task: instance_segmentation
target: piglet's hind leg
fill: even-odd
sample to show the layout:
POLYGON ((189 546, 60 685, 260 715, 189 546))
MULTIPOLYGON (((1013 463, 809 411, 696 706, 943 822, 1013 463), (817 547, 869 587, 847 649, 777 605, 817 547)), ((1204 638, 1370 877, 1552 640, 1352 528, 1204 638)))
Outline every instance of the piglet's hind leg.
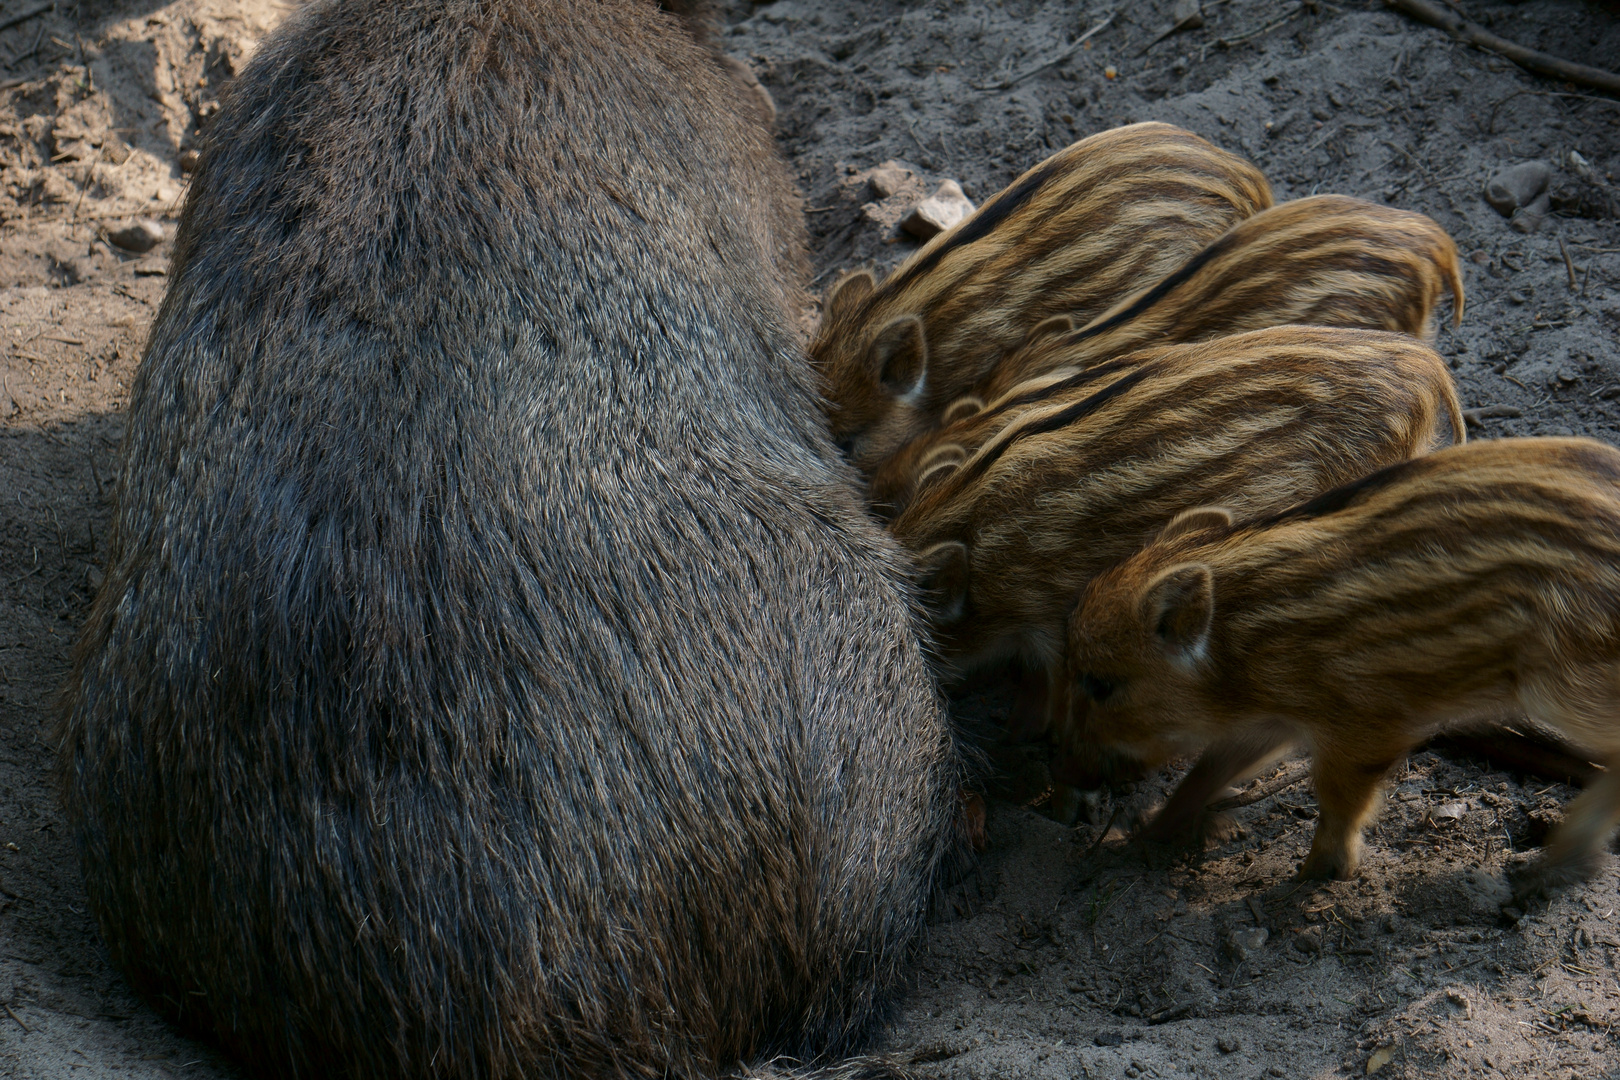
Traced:
POLYGON ((1607 771, 1597 777, 1585 791, 1569 805, 1563 822, 1552 834, 1542 856, 1513 879, 1514 897, 1517 901, 1589 878, 1601 868, 1608 840, 1620 820, 1620 754, 1604 762, 1607 771))

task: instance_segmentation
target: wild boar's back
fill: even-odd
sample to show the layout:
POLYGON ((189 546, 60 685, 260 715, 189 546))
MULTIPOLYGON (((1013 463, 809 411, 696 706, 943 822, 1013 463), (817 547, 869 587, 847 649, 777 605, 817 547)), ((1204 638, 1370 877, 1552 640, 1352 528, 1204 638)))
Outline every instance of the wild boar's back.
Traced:
POLYGON ((353 0, 307 7, 263 44, 216 116, 179 230, 169 288, 133 390, 107 577, 77 648, 61 711, 61 785, 92 905, 114 961, 149 1002, 265 1076, 696 1076, 776 1053, 811 1060, 856 1049, 880 1020, 922 916, 953 812, 955 752, 926 668, 897 549, 868 519, 823 426, 794 326, 803 296, 802 224, 786 174, 736 86, 673 17, 635 2, 353 0))

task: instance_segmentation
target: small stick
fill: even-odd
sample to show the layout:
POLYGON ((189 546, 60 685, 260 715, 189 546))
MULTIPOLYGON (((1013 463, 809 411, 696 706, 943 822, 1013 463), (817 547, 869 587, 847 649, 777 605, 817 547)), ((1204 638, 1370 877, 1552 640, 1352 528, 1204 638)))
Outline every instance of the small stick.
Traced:
POLYGON ((972 84, 974 89, 989 91, 1004 91, 1012 88, 1027 79, 1070 58, 1093 36, 1109 25, 1118 11, 1110 14, 1083 34, 1065 50, 1047 61, 1015 77, 996 84, 972 84))
POLYGON ((1558 242, 1568 276, 1568 286, 1571 290, 1575 289, 1577 282, 1576 272, 1565 244, 1561 236, 1558 242))
POLYGON ((70 228, 76 227, 79 212, 90 187, 94 185, 96 170, 100 162, 96 160, 91 163, 87 179, 74 208, 70 221, 70 228))
POLYGON ((37 55, 44 37, 46 26, 42 25, 31 48, 25 53, 14 58, 6 65, 8 69, 13 69, 20 63, 37 55))
POLYGON ((15 1012, 9 1003, 5 1003, 3 1007, 8 1015, 23 1029, 25 1033, 31 1033, 31 1029, 15 1012))
POLYGON ((1218 38, 1214 44, 1219 48, 1228 48, 1248 41, 1280 27, 1299 15, 1305 9, 1301 8, 1273 22, 1236 38, 1218 38))
POLYGON ((56 8, 56 0, 51 0, 51 2, 43 4, 29 11, 0 22, 0 32, 10 29, 44 13, 52 11, 56 8))
POLYGON ((1250 791, 1243 792, 1210 803, 1206 809, 1213 812, 1218 812, 1250 805, 1289 788, 1307 779, 1308 767, 1300 765, 1286 771, 1279 776, 1259 785, 1250 791))
POLYGON ((1497 36, 1428 0, 1385 0, 1385 5, 1416 20, 1446 31, 1455 39, 1501 55, 1533 73, 1614 94, 1620 95, 1620 75, 1564 60, 1546 53, 1527 48, 1497 36))

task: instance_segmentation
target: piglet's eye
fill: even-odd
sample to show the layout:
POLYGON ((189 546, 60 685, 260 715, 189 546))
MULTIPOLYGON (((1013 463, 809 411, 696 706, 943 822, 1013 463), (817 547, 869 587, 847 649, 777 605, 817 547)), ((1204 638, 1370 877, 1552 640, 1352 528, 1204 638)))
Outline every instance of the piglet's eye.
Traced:
POLYGON ((1117 688, 1117 683, 1089 673, 1083 673, 1076 679, 1077 685, 1082 693, 1093 701, 1100 703, 1106 702, 1115 692, 1117 688))

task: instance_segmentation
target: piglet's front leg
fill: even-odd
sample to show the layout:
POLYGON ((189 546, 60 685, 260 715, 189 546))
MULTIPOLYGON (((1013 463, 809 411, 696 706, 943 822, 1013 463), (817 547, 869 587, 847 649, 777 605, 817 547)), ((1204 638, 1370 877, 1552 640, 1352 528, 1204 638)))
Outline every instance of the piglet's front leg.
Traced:
POLYGON ((1301 879, 1347 879, 1355 876, 1361 861, 1363 847, 1362 830, 1372 815, 1383 778, 1394 764, 1405 756, 1411 747, 1405 744, 1396 749, 1360 747, 1353 749, 1320 742, 1314 749, 1312 774, 1319 808, 1319 818, 1311 849, 1299 871, 1301 879))
POLYGON ((1291 742, 1286 733, 1271 729, 1260 729, 1233 736, 1210 745, 1181 782, 1161 812, 1138 834, 1138 838, 1147 842, 1178 845, 1214 835, 1231 824, 1224 816, 1208 814, 1205 809, 1215 795, 1232 783, 1251 775, 1285 751, 1291 742))

